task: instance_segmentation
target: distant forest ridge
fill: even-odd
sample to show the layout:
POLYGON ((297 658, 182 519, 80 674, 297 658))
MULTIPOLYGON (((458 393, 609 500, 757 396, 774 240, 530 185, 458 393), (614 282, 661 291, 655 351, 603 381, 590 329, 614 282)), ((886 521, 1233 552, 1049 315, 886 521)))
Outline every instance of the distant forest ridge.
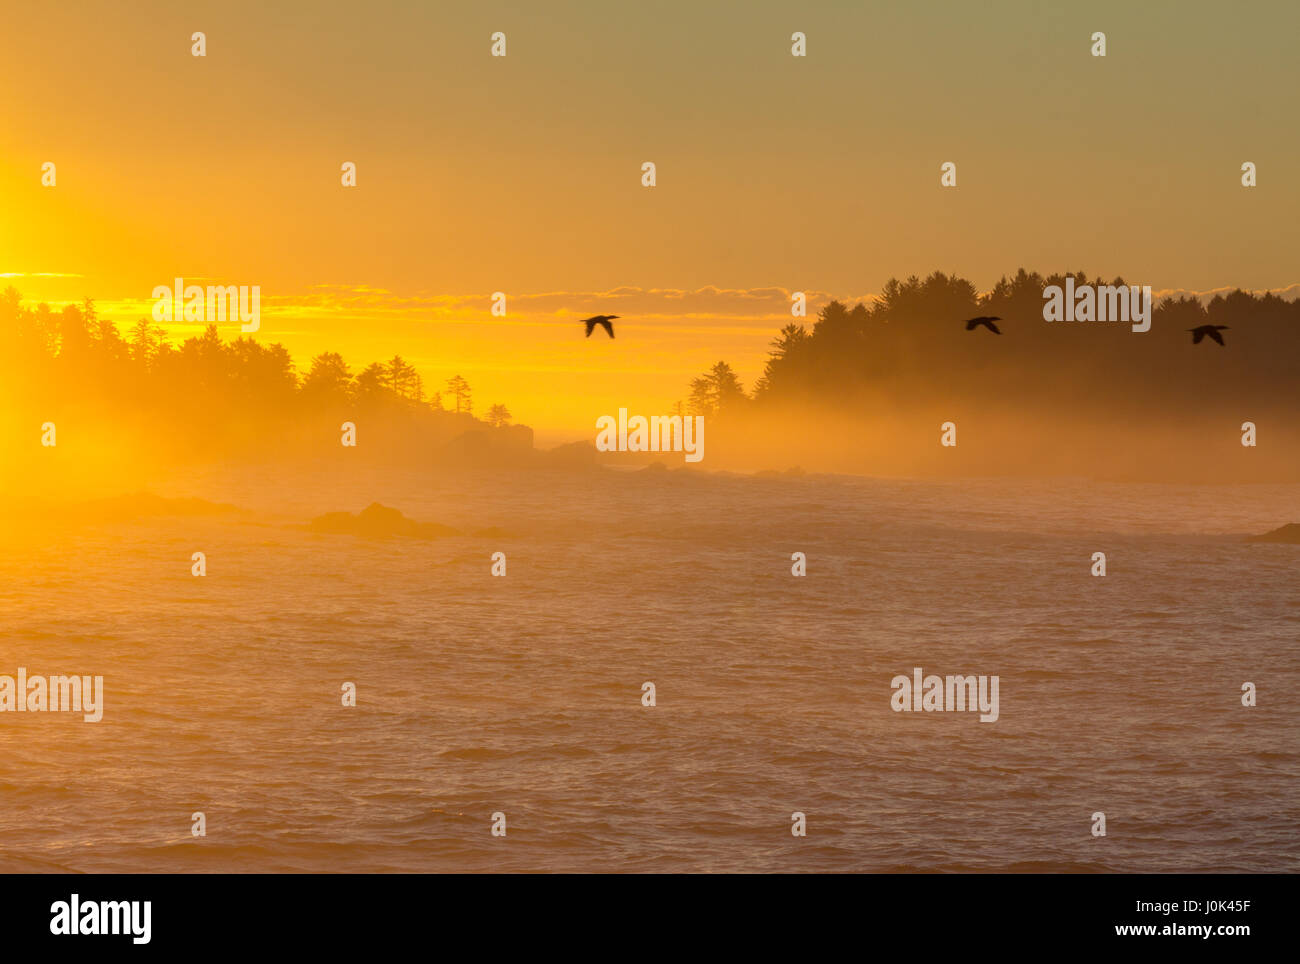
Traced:
MULTIPOLYGON (((1074 471, 1085 432, 1094 432, 1096 452, 1117 447, 1116 423, 1131 429, 1131 462, 1191 456, 1190 438, 1229 444, 1242 421, 1270 416, 1256 462, 1272 459, 1287 478, 1300 469, 1300 451, 1291 436, 1300 398, 1300 301, 1238 291, 1203 302, 1189 295, 1156 304, 1148 332, 1134 332, 1128 323, 1044 321, 1044 289, 1065 283, 1066 274, 1046 276, 1021 270, 982 295, 969 280, 941 273, 887 282, 878 298, 851 306, 832 301, 809 323, 801 319, 777 331, 757 384, 745 387, 725 360, 694 380, 679 409, 710 416, 705 466, 774 464, 785 458, 864 471, 930 472, 957 466, 958 459, 932 450, 936 417, 962 421, 962 460, 976 472, 1019 463, 1029 472, 1055 448, 1063 451, 1053 469, 1074 471), (864 453, 851 463, 841 451, 848 436, 810 433, 809 413, 875 428, 852 443, 864 453), (1189 329, 1208 324, 1227 325, 1222 346, 1208 339, 1194 345, 1189 329), (998 316, 1001 334, 963 324, 979 315, 998 316), (1055 426, 1066 421, 1076 427, 1062 437, 1055 426)), ((513 425, 505 404, 477 407, 469 383, 453 374, 434 392, 399 354, 355 370, 337 352, 322 352, 301 372, 284 346, 245 336, 225 340, 215 326, 173 345, 158 325, 144 318, 124 334, 88 301, 59 309, 26 305, 11 287, 0 294, 0 330, 7 348, 0 356, 0 427, 16 439, 32 440, 32 422, 60 421, 60 446, 91 436, 62 428, 101 426, 100 436, 124 445, 134 438, 139 457, 186 455, 199 459, 249 452, 289 455, 337 451, 341 423, 356 418, 365 453, 416 460, 434 452, 470 459, 514 459, 533 446, 531 429, 513 425)), ((1072 273, 1075 286, 1127 283, 1072 273)), ((569 454, 585 464, 596 456, 588 441, 569 454)))
MULTIPOLYGON (((1134 332, 1129 324, 1113 321, 1044 321, 1045 289, 1066 284, 1067 274, 1043 275, 1022 269, 981 296, 972 281, 938 272, 925 278, 891 279, 874 301, 849 306, 835 300, 824 307, 811 325, 792 321, 777 333, 760 379, 746 388, 725 359, 693 381, 684 408, 702 414, 779 408, 787 404, 823 404, 839 407, 884 397, 900 402, 975 396, 992 403, 1043 405, 1084 401, 1104 408, 1140 400, 1147 405, 1180 407, 1192 403, 1297 403, 1296 377, 1300 366, 1300 301, 1238 290, 1205 302, 1187 295, 1155 304, 1149 332, 1134 332), (1189 330, 1206 324, 1228 326, 1223 347, 1206 338, 1196 345, 1189 330), (977 316, 999 316, 1000 336, 986 329, 965 330, 964 321, 977 316)), ((1073 272, 1073 287, 1132 284, 1122 278, 1104 279, 1073 272)))
MULTIPOLYGON (((11 287, 0 293, 0 329, 7 346, 0 363, 6 385, 19 400, 48 405, 91 403, 106 410, 147 407, 162 414, 180 412, 188 417, 221 410, 233 416, 254 412, 283 414, 311 410, 382 409, 392 413, 440 413, 472 420, 475 406, 471 386, 460 374, 449 377, 441 390, 428 390, 417 370, 399 355, 354 371, 338 352, 317 354, 305 372, 298 372, 287 349, 280 343, 265 345, 245 335, 226 342, 215 326, 173 345, 162 326, 143 318, 124 335, 112 321, 99 316, 92 299, 54 311, 47 304, 23 305, 19 292, 11 287)), ((481 420, 492 426, 507 426, 513 417, 505 406, 497 402, 485 408, 481 420)))

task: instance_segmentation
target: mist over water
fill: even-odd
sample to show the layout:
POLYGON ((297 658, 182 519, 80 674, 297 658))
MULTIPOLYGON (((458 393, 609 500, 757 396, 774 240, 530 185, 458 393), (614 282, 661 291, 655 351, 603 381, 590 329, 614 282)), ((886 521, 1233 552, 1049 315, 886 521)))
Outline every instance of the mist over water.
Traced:
POLYGON ((370 468, 330 473, 234 468, 157 477, 152 491, 237 505, 227 513, 30 522, 0 541, 0 672, 103 674, 105 718, 93 726, 68 713, 8 713, 0 732, 0 870, 159 871, 744 871, 953 870, 1298 871, 1300 624, 1296 546, 1243 543, 1239 537, 1300 519, 1300 485, 1187 486, 1027 480, 893 481, 834 475, 768 479, 687 472, 435 472, 370 468), (973 713, 893 713, 889 680, 920 665, 925 673, 1000 675, 1000 718, 986 725, 973 713), (315 515, 376 502, 473 534, 429 540, 317 535, 300 527, 315 515), (793 810, 808 814, 808 838, 789 835, 793 810), (357 683, 358 708, 339 706, 342 682, 357 683), (489 576, 491 552, 507 553, 508 576, 489 576), (1089 576, 1092 552, 1107 552, 1108 576, 1089 576), (507 813, 508 838, 490 836, 491 813, 507 813), (1109 836, 1090 836, 1090 815, 1105 811, 1109 836), (1240 706, 1242 682, 1258 685, 1259 706, 1240 706), (808 576, 789 575, 793 551, 807 553, 808 576), (208 576, 190 576, 192 552, 207 553, 208 576), (207 837, 190 837, 192 812, 207 814, 207 837), (645 680, 657 684, 657 707, 640 705, 645 680))
MULTIPOLYGON (((1 40, 0 279, 0 872, 177 873, 152 895, 110 878, 17 880, 23 898, 0 905, 4 942, 73 935, 126 946, 124 907, 157 908, 158 941, 247 942, 258 916, 303 948, 316 933, 341 948, 310 886, 182 880, 187 873, 801 872, 1233 873, 1224 892, 1180 893, 1141 880, 973 882, 963 899, 918 902, 899 885, 860 914, 813 906, 880 946, 877 919, 908 940, 921 928, 1037 945, 1126 936, 1241 937, 1269 930, 1266 872, 1300 873, 1300 183, 1295 71, 1300 2, 1042 3, 430 3, 208 3, 193 17, 175 0, 4 4, 1 40)), ((359 938, 430 930, 403 881, 323 881, 359 938)), ((514 929, 530 910, 554 921, 547 897, 512 905, 514 929)))

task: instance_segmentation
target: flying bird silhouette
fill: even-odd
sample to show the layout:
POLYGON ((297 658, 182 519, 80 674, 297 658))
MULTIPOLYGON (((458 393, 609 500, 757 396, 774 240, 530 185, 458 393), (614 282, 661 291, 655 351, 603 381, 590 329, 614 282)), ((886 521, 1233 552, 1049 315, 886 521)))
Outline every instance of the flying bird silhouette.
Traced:
POLYGON ((1206 335, 1223 347, 1225 343, 1219 332, 1222 330, 1228 330, 1228 326, 1216 325, 1207 325, 1209 324, 1186 330, 1193 333, 1193 344, 1199 344, 1206 335))
POLYGON ((608 332, 610 338, 614 338, 614 332, 611 320, 621 317, 616 315, 597 315, 583 321, 586 327, 586 337, 590 337, 597 324, 601 326, 608 332))
POLYGON ((984 326, 994 333, 1000 335, 1002 331, 993 323, 1002 319, 998 316, 981 316, 967 320, 965 323, 965 330, 970 331, 974 330, 977 326, 984 326))

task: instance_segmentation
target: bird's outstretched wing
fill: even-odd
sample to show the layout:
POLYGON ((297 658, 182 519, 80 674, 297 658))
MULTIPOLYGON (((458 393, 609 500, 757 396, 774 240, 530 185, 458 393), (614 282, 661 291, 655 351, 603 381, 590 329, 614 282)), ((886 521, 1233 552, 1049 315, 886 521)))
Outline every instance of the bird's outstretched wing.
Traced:
MULTIPOLYGON (((1210 330, 1208 333, 1211 338, 1221 346, 1225 346, 1225 343, 1219 331, 1217 330, 1210 330)), ((1199 334, 1196 339, 1199 340, 1199 334)))
POLYGON ((610 319, 615 316, 597 315, 584 320, 586 331, 586 337, 590 337, 595 329, 596 325, 602 326, 607 332, 611 338, 615 337, 610 319))

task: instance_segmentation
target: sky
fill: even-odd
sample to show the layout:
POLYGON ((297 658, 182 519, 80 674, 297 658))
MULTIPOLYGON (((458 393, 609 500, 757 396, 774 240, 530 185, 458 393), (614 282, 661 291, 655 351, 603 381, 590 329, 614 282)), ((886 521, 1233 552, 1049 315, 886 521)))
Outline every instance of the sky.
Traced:
POLYGON ((868 298, 890 278, 945 270, 986 288, 1017 269, 1097 272, 1161 290, 1288 289, 1300 282, 1300 92, 1294 54, 1300 3, 960 3, 590 2, 155 3, 146 2, 9 5, 0 39, 0 275, 29 301, 68 302, 91 296, 124 330, 150 311, 152 289, 173 280, 262 286, 262 340, 283 342, 303 369, 317 352, 337 349, 356 367, 401 353, 433 388, 459 372, 472 383, 477 410, 500 401, 546 441, 589 436, 598 413, 666 411, 703 369, 726 358, 751 385, 798 289, 812 301, 868 298), (617 339, 583 338, 577 319, 598 312, 618 314, 617 339), (940 187, 940 164, 957 164, 957 187, 940 187), (1241 187, 1242 162, 1258 165, 1258 187, 1241 187), (1107 33, 1107 57, 1090 56, 1092 32, 1107 33), (807 57, 791 57, 792 32, 807 34, 807 57), (507 56, 490 57, 492 32, 506 33, 507 56), (342 162, 357 164, 357 187, 340 185, 342 162), (191 56, 191 33, 206 33, 207 57, 191 56), (657 164, 657 186, 641 186, 642 162, 657 164), (506 317, 489 314, 494 291, 506 292, 506 317), (41 164, 56 163, 57 186, 41 186, 41 164))

